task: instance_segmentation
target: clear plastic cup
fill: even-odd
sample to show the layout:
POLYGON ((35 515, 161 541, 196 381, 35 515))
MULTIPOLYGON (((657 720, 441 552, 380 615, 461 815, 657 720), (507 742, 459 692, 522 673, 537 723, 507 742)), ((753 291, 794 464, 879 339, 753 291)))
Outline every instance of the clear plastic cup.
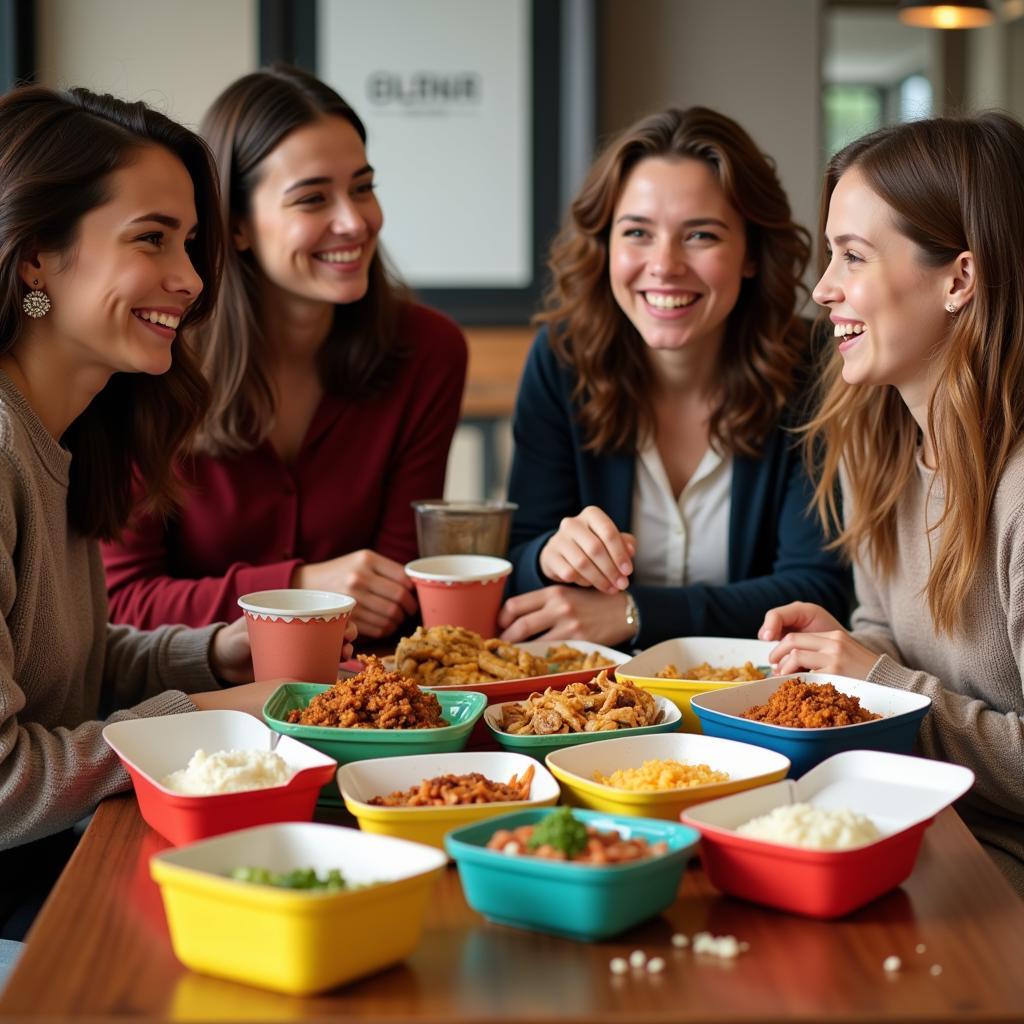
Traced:
POLYGON ((237 600, 245 614, 256 681, 285 678, 306 682, 333 684, 336 680, 346 625, 357 601, 348 594, 293 588, 250 593, 237 600))
POLYGON ((505 501, 447 501, 439 499, 415 501, 411 503, 415 513, 418 548, 421 557, 451 554, 474 554, 504 557, 508 552, 512 515, 518 506, 514 503, 505 501))

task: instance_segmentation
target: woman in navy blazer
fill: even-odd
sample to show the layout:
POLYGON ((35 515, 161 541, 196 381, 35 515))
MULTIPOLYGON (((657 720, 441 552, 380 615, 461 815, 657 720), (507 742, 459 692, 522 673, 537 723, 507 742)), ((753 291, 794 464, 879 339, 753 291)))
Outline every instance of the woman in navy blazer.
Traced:
POLYGON ((691 635, 755 636, 768 608, 807 595, 845 619, 850 599, 850 577, 808 509, 813 491, 793 430, 801 425, 809 358, 808 330, 794 311, 810 249, 807 233, 794 222, 773 166, 736 122, 703 107, 652 114, 613 140, 592 169, 551 252, 554 285, 521 381, 514 419, 515 450, 508 497, 518 503, 512 529, 510 597, 498 619, 503 637, 514 642, 536 635, 645 647, 669 637, 691 635))

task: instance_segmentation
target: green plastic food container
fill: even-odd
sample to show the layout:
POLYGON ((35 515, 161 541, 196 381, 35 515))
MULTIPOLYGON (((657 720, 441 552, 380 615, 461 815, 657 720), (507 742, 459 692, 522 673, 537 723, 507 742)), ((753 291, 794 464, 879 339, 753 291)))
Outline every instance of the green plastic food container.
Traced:
POLYGON ((286 720, 291 710, 305 708, 313 697, 332 687, 307 683, 287 683, 280 686, 268 699, 263 708, 264 721, 274 730, 298 740, 334 758, 341 765, 372 758, 459 751, 465 747, 473 727, 484 711, 487 701, 485 694, 469 691, 446 691, 435 693, 442 708, 442 718, 451 724, 440 728, 398 729, 347 728, 293 724, 286 720))

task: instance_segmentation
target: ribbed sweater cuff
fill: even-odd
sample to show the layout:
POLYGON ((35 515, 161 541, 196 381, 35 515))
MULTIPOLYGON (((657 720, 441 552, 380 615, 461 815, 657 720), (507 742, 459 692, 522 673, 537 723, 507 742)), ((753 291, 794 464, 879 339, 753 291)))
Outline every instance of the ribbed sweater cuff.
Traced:
MULTIPOLYGON (((184 628, 176 631, 169 641, 166 661, 167 669, 164 682, 168 689, 173 689, 189 693, 203 692, 217 689, 219 684, 210 667, 209 651, 214 635, 225 623, 215 623, 198 629, 184 628)), ((187 710, 194 710, 194 706, 190 706, 187 710)))

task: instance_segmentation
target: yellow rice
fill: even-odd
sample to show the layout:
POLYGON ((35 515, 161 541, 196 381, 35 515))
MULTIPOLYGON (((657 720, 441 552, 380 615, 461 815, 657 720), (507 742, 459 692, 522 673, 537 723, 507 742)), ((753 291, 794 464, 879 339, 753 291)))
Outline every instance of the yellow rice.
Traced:
POLYGON ((657 790, 669 790, 729 781, 730 774, 715 770, 704 764, 693 765, 673 760, 644 760, 641 766, 616 770, 606 777, 595 771, 594 780, 599 783, 630 791, 657 790))

